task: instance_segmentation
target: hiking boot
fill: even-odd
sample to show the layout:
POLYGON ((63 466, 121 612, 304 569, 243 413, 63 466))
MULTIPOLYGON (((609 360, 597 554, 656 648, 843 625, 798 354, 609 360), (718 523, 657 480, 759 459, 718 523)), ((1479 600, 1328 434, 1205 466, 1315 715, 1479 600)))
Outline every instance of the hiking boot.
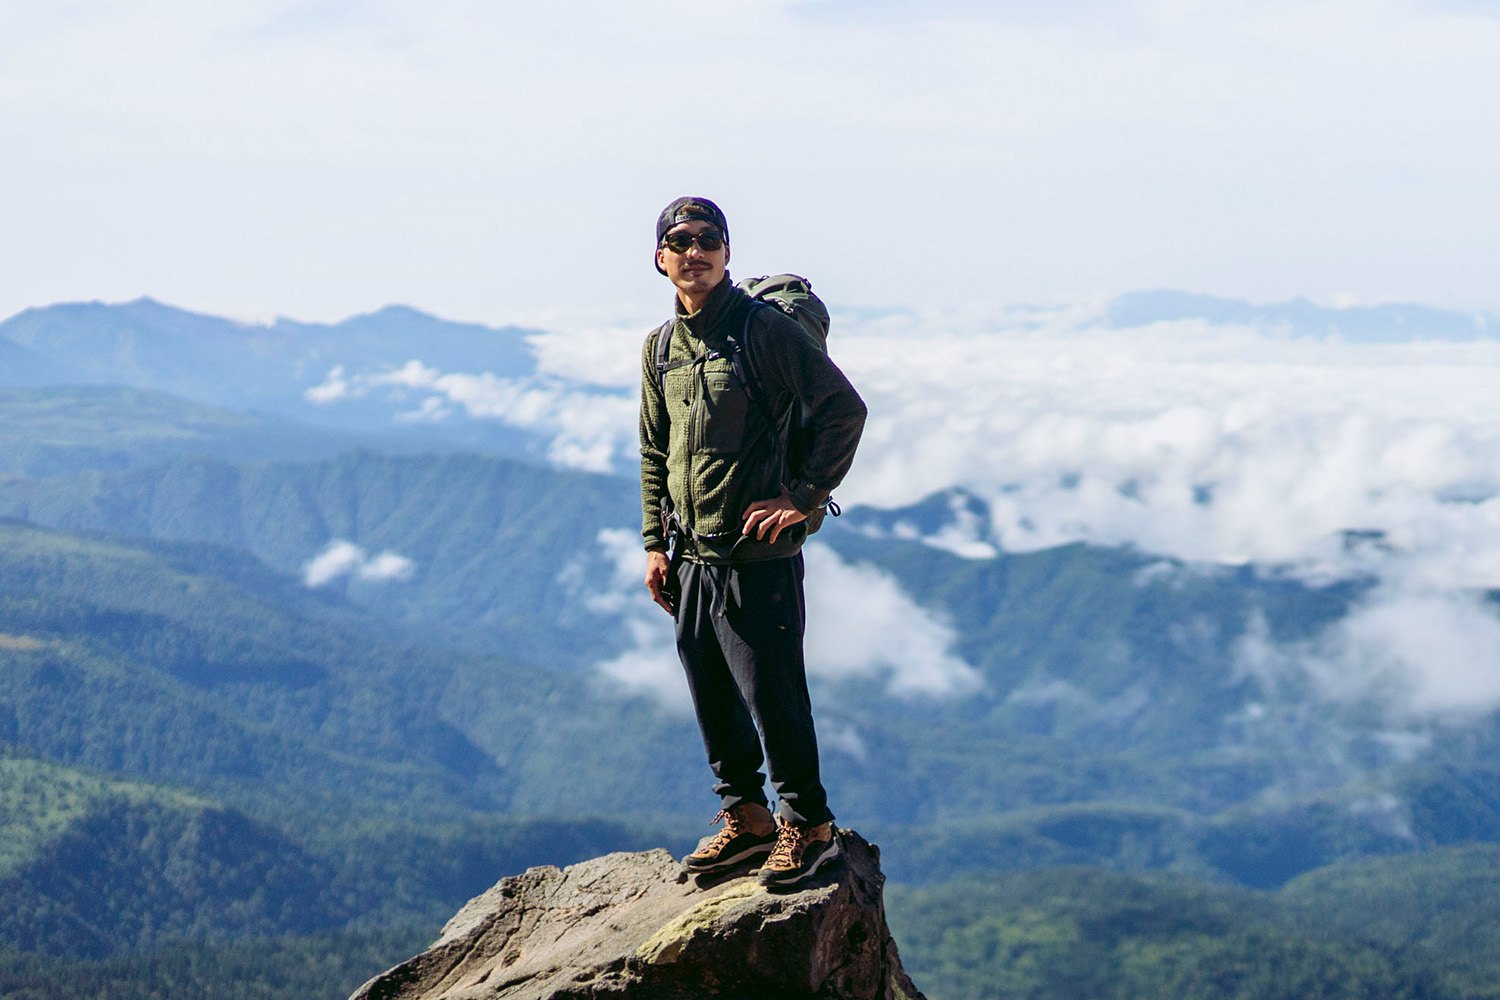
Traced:
POLYGON ((724 825, 716 834, 683 859, 683 867, 692 874, 708 874, 722 872, 762 858, 769 854, 777 840, 777 833, 769 811, 765 806, 754 803, 742 803, 727 810, 720 810, 712 822, 724 821, 724 825))
POLYGON ((782 887, 795 884, 814 875, 821 866, 836 861, 840 854, 840 845, 833 824, 831 822, 811 827, 798 827, 783 823, 779 828, 776 843, 767 860, 758 871, 757 878, 761 885, 769 887, 782 887))

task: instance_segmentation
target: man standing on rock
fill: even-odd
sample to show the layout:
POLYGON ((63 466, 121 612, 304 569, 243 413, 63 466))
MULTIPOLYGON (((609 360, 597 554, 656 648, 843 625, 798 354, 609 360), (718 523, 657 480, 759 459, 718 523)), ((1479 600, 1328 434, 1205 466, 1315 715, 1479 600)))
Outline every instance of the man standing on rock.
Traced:
POLYGON ((640 421, 646 584, 656 602, 674 615, 677 642, 721 804, 722 830, 683 860, 689 872, 718 873, 759 862, 758 880, 766 886, 793 886, 838 857, 839 847, 821 778, 803 655, 804 608, 802 547, 808 517, 818 513, 851 466, 867 410, 848 380, 798 322, 776 307, 755 300, 728 279, 729 233, 724 213, 707 198, 677 198, 658 216, 655 266, 675 286, 674 318, 648 336, 644 345, 640 421), (810 427, 810 442, 796 468, 788 468, 788 436, 800 412, 810 427), (763 763, 778 797, 778 822, 773 823, 764 788, 763 763))

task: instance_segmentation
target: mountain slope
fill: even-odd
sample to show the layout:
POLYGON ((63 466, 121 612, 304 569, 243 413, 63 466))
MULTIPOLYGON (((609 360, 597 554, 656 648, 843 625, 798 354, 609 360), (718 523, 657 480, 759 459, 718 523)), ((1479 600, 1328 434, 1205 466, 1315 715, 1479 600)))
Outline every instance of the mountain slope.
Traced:
MULTIPOLYGON (((415 358, 440 367, 510 376, 534 374, 534 355, 524 338, 534 332, 513 327, 498 329, 441 320, 406 307, 392 306, 333 325, 299 323, 282 319, 271 325, 244 324, 214 316, 192 313, 143 298, 123 304, 70 303, 26 310, 0 323, 0 344, 15 345, 33 364, 0 369, 0 386, 56 385, 62 382, 124 385, 167 392, 203 403, 256 409, 305 418, 319 413, 303 393, 321 382, 336 365, 366 371, 390 371, 415 358)), ((347 425, 367 426, 371 416, 356 409, 342 408, 330 417, 347 425)), ((390 407, 379 406, 375 424, 389 425, 390 407)))
POLYGON ((1126 293, 1110 302, 1105 315, 1110 326, 1129 328, 1160 322, 1199 318, 1212 324, 1238 324, 1286 331, 1296 336, 1320 338, 1335 337, 1355 342, 1390 343, 1418 340, 1468 341, 1493 337, 1500 332, 1500 315, 1436 308, 1413 303, 1389 303, 1370 306, 1325 307, 1301 297, 1287 302, 1263 304, 1179 291, 1161 290, 1126 293))
POLYGON ((119 386, 64 386, 34 389, 0 389, 0 474, 47 476, 89 469, 114 470, 162 462, 188 453, 240 460, 275 457, 296 459, 329 455, 355 447, 359 439, 352 434, 308 427, 273 418, 249 415, 190 402, 164 393, 119 386))
POLYGON ((414 562, 409 578, 395 582, 361 580, 357 574, 334 582, 333 587, 379 615, 486 642, 541 662, 576 665, 584 655, 610 651, 591 634, 568 627, 594 620, 580 609, 577 588, 560 574, 580 556, 594 575, 605 577, 593 539, 601 529, 639 522, 635 487, 619 478, 551 470, 493 458, 467 455, 396 457, 360 452, 312 463, 275 462, 240 465, 201 459, 179 459, 162 466, 112 474, 86 473, 43 480, 0 482, 0 513, 56 528, 213 543, 244 549, 285 573, 297 573, 334 540, 346 540, 373 552, 388 550, 414 562))
POLYGON ((240 813, 179 792, 110 780, 46 761, 0 756, 0 826, 7 848, 0 860, 0 939, 25 951, 90 956, 107 955, 138 934, 140 944, 181 936, 221 940, 251 934, 308 932, 349 917, 329 910, 317 896, 328 871, 284 836, 240 813))

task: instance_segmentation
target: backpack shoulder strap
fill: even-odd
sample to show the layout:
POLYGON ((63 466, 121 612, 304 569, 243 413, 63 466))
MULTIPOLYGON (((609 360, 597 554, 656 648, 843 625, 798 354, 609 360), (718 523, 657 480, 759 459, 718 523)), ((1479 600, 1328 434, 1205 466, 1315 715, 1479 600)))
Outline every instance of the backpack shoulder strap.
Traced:
POLYGON ((758 312, 771 305, 761 300, 752 299, 750 307, 746 311, 744 327, 738 337, 731 336, 729 340, 731 368, 749 398, 769 417, 754 358, 752 343, 751 328, 758 312))
POLYGON ((655 352, 655 364, 656 382, 659 390, 665 391, 665 374, 669 371, 696 363, 699 359, 690 359, 673 362, 669 361, 673 330, 675 325, 674 320, 669 320, 656 330, 655 352))

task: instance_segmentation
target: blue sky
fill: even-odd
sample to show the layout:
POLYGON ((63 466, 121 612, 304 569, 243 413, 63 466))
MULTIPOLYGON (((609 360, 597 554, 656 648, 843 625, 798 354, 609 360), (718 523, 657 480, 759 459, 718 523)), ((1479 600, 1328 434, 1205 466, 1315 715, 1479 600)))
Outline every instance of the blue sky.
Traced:
POLYGON ((1324 302, 1405 300, 1495 310, 1500 236, 1500 5, 1492 3, 1325 2, 850 3, 729 0, 692 9, 667 3, 228 2, 83 2, 0 6, 0 229, 0 315, 59 300, 153 298, 242 318, 336 319, 396 300, 451 317, 489 322, 599 322, 659 313, 666 289, 649 264, 651 220, 678 193, 708 194, 729 211, 738 273, 799 270, 837 303, 973 306, 1097 300, 1130 289, 1174 287, 1267 301, 1305 294, 1324 302))

